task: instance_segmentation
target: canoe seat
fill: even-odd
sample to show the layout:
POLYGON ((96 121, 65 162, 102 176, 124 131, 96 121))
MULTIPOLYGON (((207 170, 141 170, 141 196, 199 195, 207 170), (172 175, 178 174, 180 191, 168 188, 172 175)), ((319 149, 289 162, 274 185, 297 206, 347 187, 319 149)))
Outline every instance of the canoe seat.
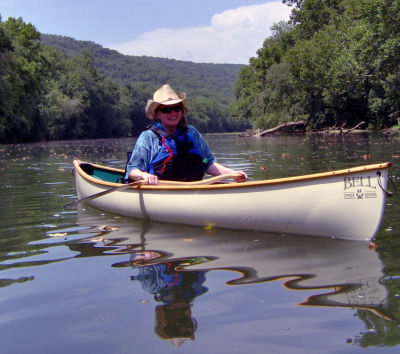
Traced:
POLYGON ((84 163, 83 162, 80 166, 84 172, 93 177, 100 180, 109 182, 118 183, 123 183, 124 173, 121 172, 106 170, 94 167, 92 164, 84 163))

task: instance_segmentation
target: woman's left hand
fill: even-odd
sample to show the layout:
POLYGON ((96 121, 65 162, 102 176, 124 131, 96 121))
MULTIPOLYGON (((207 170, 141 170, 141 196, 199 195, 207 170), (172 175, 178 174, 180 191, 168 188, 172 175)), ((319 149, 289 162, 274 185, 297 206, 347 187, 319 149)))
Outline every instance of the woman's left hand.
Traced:
POLYGON ((245 182, 248 178, 247 174, 243 171, 234 171, 234 173, 238 176, 233 177, 235 181, 239 183, 241 182, 245 182))
POLYGON ((243 171, 236 171, 230 168, 228 168, 218 163, 214 162, 215 163, 211 164, 207 171, 207 173, 213 176, 217 176, 223 174, 234 174, 233 179, 237 182, 245 182, 248 178, 247 174, 243 171))

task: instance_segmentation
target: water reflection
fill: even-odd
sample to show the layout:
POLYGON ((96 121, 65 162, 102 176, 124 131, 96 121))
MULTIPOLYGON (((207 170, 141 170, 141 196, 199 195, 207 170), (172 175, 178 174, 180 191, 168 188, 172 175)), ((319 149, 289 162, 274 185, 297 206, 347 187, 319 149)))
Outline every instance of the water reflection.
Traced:
POLYGON ((24 252, 9 252, 2 258, 0 288, 17 283, 27 283, 35 281, 33 268, 72 259, 100 257, 112 257, 110 264, 113 268, 131 269, 127 282, 140 284, 143 291, 154 296, 154 330, 156 335, 179 347, 186 340, 194 340, 198 323, 193 315, 193 308, 196 304, 196 298, 208 292, 206 275, 213 271, 225 271, 226 285, 239 286, 278 281, 288 290, 305 293, 304 298, 296 305, 318 307, 322 306, 358 309, 356 314, 365 324, 367 331, 353 340, 364 346, 383 344, 389 345, 398 344, 398 337, 399 279, 395 276, 384 276, 378 251, 369 250, 367 244, 357 242, 251 232, 201 228, 139 221, 104 214, 98 210, 79 208, 78 213, 78 226, 58 229, 51 228, 42 239, 29 242, 24 252))
POLYGON ((388 290, 384 281, 383 266, 377 251, 369 249, 366 243, 318 238, 201 228, 144 222, 106 216, 99 211, 82 208, 78 215, 78 222, 81 227, 89 225, 102 225, 103 229, 118 230, 118 234, 109 231, 94 238, 101 243, 91 243, 86 239, 70 245, 71 250, 80 252, 80 256, 106 255, 111 253, 126 254, 126 259, 111 265, 115 267, 132 267, 131 280, 140 283, 144 291, 154 295, 155 307, 155 331, 158 336, 172 341, 174 345, 180 345, 184 339, 194 339, 196 321, 192 316, 191 309, 195 298, 206 292, 206 274, 211 271, 226 271, 232 274, 226 282, 227 285, 238 286, 274 281, 280 281, 287 290, 308 292, 304 299, 297 306, 326 306, 359 309, 358 315, 362 320, 367 319, 368 328, 377 328, 382 325, 382 321, 392 321, 388 290), (362 314, 366 310, 370 315, 362 314))
POLYGON ((161 253, 153 251, 144 251, 131 253, 129 262, 114 264, 115 267, 130 265, 134 269, 130 280, 140 282, 143 290, 154 295, 154 300, 160 304, 155 307, 155 332, 160 338, 168 340, 175 346, 181 346, 184 340, 189 339, 194 340, 197 327, 197 323, 196 319, 192 317, 191 307, 195 298, 202 295, 208 291, 208 288, 203 285, 207 271, 183 271, 182 268, 192 265, 206 262, 210 260, 205 257, 196 257, 184 259, 172 259, 162 262, 156 260, 162 257, 161 253))

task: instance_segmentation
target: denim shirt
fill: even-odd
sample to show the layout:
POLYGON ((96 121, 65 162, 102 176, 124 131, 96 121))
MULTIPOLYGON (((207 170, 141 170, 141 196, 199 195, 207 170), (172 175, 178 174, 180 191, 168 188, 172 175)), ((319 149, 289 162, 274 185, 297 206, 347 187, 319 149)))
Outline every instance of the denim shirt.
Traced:
MULTIPOLYGON (((135 168, 148 173, 150 164, 157 155, 161 146, 158 136, 150 130, 146 130, 140 134, 133 150, 131 157, 126 167, 125 180, 128 180, 130 172, 135 168)), ((192 126, 188 125, 188 132, 194 139, 201 154, 203 160, 207 161, 205 170, 207 171, 211 164, 216 162, 206 142, 200 133, 192 126)), ((163 130, 162 124, 158 123, 154 125, 163 130)), ((182 134, 180 128, 178 128, 176 135, 182 134)))

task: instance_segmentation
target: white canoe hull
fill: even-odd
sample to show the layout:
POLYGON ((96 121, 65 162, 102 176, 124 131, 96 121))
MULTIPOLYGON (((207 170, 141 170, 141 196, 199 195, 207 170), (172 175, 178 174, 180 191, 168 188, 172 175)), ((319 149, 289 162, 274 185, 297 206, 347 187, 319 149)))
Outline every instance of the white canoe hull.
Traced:
MULTIPOLYGON (((238 184, 228 184, 193 186, 146 186, 132 187, 126 190, 114 192, 89 201, 90 206, 121 215, 164 222, 172 222, 191 225, 264 231, 280 233, 296 234, 366 240, 373 238, 379 228, 384 212, 388 169, 391 163, 384 163, 331 172, 272 180, 249 182, 238 184)), ((79 199, 117 186, 119 184, 100 181, 86 174, 79 166, 80 161, 74 161, 76 184, 79 199)))

